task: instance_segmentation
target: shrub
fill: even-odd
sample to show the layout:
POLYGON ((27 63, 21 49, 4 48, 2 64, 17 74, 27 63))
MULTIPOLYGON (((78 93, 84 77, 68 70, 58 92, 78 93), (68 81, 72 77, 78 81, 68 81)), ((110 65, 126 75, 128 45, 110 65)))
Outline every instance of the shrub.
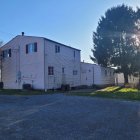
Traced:
POLYGON ((32 84, 23 84, 23 89, 30 90, 32 90, 33 89, 31 85, 32 84))
POLYGON ((68 84, 62 84, 61 86, 61 90, 64 91, 69 91, 70 89, 70 85, 68 84))
POLYGON ((2 82, 0 82, 0 89, 3 89, 4 85, 4 83, 2 82))

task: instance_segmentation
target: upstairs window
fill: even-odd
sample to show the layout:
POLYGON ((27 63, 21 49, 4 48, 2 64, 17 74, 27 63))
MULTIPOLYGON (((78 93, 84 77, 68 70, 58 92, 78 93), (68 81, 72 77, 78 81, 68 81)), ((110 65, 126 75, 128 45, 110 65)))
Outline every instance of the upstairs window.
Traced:
POLYGON ((77 70, 73 70, 73 75, 77 75, 78 73, 78 71, 77 70))
POLYGON ((54 75, 54 68, 50 66, 48 68, 48 75, 54 75))
POLYGON ((9 49, 8 52, 8 57, 11 57, 11 49, 9 49))
POLYGON ((60 53, 60 46, 59 45, 55 45, 55 53, 60 53))
POLYGON ((2 53, 2 57, 5 58, 11 57, 11 49, 6 49, 8 50, 3 50, 2 53))
POLYGON ((30 53, 37 52, 37 43, 35 42, 36 43, 31 43, 26 45, 26 54, 30 53))

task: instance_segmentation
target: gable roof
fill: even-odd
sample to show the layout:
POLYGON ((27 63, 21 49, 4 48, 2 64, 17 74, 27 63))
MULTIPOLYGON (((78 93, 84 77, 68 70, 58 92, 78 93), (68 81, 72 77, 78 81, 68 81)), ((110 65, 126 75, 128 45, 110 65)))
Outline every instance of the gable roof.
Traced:
MULTIPOLYGON (((75 50, 80 51, 82 51, 78 49, 64 44, 60 43, 56 41, 54 41, 50 39, 44 37, 32 36, 28 36, 24 35, 23 37, 30 37, 41 38, 48 41, 61 45, 75 50)), ((5 45, 9 43, 16 38, 21 36, 23 35, 18 35, 16 36, 2 46, 0 48, 4 47, 5 45)))

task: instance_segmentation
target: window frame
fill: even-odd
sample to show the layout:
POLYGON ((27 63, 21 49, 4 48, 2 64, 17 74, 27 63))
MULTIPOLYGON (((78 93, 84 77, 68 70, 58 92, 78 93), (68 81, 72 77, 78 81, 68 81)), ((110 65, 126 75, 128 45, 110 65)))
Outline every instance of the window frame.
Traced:
POLYGON ((32 53, 37 52, 37 42, 32 43, 26 44, 26 54, 28 54, 32 53))
POLYGON ((52 66, 48 66, 48 75, 51 75, 49 76, 54 75, 54 67, 52 66))
POLYGON ((3 59, 12 57, 12 52, 11 47, 10 49, 6 49, 2 51, 2 57, 3 59))
POLYGON ((55 53, 60 53, 60 46, 59 45, 55 45, 55 53))

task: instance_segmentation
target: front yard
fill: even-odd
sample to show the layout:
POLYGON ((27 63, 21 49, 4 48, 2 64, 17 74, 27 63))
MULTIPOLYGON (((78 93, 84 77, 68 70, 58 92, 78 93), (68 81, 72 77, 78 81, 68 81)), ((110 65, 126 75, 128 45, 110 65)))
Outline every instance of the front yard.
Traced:
POLYGON ((86 96, 98 97, 109 98, 121 99, 136 100, 140 100, 140 90, 132 88, 125 88, 114 86, 112 87, 108 87, 101 90, 93 91, 95 90, 88 90, 84 92, 78 91, 73 91, 69 92, 69 95, 73 95, 86 96))
POLYGON ((17 96, 22 95, 43 95, 47 94, 62 93, 66 95, 70 95, 87 96, 95 97, 110 98, 119 99, 136 100, 140 100, 140 90, 132 88, 125 88, 114 86, 110 87, 108 87, 100 90, 90 89, 86 89, 74 90, 62 92, 63 91, 49 91, 45 92, 40 90, 35 90, 31 91, 25 90, 0 90, 0 95, 19 95, 17 96))

